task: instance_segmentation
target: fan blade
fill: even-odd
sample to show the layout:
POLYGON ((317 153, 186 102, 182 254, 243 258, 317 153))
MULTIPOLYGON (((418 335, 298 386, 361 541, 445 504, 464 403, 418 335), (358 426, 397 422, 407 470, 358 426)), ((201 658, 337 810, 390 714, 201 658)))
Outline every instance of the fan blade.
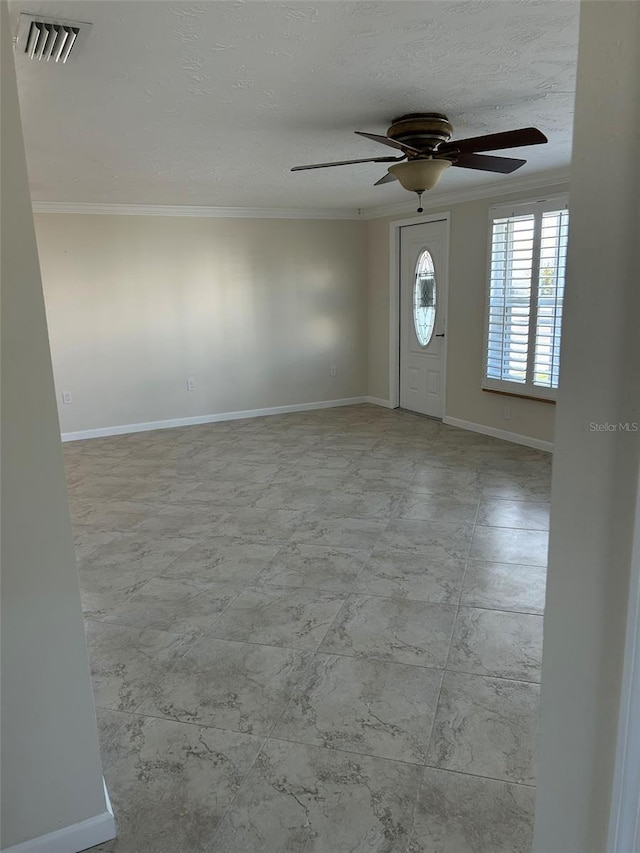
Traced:
POLYGON ((437 154, 444 154, 452 152, 473 153, 498 150, 546 143, 548 141, 546 136, 536 128, 531 127, 512 131, 491 134, 484 136, 448 142, 440 145, 437 149, 437 154))
POLYGON ((368 132, 355 131, 356 134, 380 143, 397 149, 406 153, 417 154, 421 152, 418 149, 382 135, 367 133, 368 132))
POLYGON ((386 174, 373 185, 376 186, 397 180, 397 179, 391 172, 386 174))
POLYGON ((398 162, 404 159, 404 157, 379 157, 377 158, 372 158, 341 161, 331 162, 292 167, 291 171, 296 171, 323 168, 337 166, 354 164, 376 162, 374 163, 398 162))
POLYGON ((513 158, 472 154, 461 154, 452 159, 452 165, 460 167, 499 173, 508 174, 513 172, 525 165, 526 160, 513 158))

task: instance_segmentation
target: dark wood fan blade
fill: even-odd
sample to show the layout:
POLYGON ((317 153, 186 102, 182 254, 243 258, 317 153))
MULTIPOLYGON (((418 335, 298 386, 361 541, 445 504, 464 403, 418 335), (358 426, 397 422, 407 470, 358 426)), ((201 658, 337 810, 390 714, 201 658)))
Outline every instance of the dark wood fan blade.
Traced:
POLYGON ((386 174, 373 185, 376 186, 387 183, 397 180, 397 179, 391 172, 386 174))
POLYGON ((473 153, 498 150, 546 143, 548 141, 546 136, 536 128, 531 127, 512 131, 497 133, 479 137, 451 141, 440 145, 437 150, 438 155, 452 152, 473 153))
POLYGON ((522 167, 527 161, 522 159, 472 154, 461 154, 452 159, 452 165, 464 168, 474 169, 506 174, 513 172, 522 167))
POLYGON ((367 133, 368 132, 355 131, 356 134, 380 143, 397 149, 407 153, 417 154, 420 153, 418 149, 382 135, 367 133))
POLYGON ((398 162, 404 159, 404 157, 380 157, 376 158, 372 158, 351 160, 307 165, 292 167, 291 171, 296 171, 322 168, 345 165, 374 162, 375 163, 398 162))

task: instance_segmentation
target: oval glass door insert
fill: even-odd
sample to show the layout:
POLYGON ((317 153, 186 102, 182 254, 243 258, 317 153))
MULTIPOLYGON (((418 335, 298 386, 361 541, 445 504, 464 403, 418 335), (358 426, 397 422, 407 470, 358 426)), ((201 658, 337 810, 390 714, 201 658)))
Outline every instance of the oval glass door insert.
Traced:
POLYGON ((421 254, 416 265, 414 292, 414 327, 418 342, 423 348, 428 345, 433 335, 436 315, 436 285, 435 270, 432 256, 428 250, 424 250, 421 254))

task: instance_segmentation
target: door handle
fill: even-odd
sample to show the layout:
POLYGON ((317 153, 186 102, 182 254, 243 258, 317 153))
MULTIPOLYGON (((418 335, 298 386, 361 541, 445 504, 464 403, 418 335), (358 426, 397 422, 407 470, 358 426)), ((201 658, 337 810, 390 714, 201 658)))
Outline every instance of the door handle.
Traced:
POLYGON ((445 334, 443 333, 439 334, 436 334, 435 337, 445 338, 445 334))

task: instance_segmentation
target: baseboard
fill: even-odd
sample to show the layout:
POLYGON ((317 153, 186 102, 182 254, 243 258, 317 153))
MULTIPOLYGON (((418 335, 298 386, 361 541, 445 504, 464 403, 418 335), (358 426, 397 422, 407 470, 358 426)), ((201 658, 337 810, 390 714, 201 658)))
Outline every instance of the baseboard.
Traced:
POLYGON ((366 402, 375 405, 390 409, 394 408, 391 404, 389 400, 387 400, 380 398, 368 396, 366 398, 366 402))
POLYGON ((163 429, 220 422, 225 421, 315 410, 359 404, 369 402, 370 398, 362 396, 342 399, 297 404, 233 412, 228 412, 150 422, 121 425, 71 432, 62 433, 62 441, 64 442, 163 429))
POLYGON ((452 417, 446 416, 443 419, 443 423, 466 430, 479 433, 499 439, 552 453, 554 448, 553 442, 545 441, 528 436, 503 430, 480 424, 452 417))
POLYGON ((106 810, 101 814, 37 838, 3 849, 1 853, 79 853, 97 845, 104 843, 116 837, 116 830, 115 821, 106 785, 103 780, 106 810))

